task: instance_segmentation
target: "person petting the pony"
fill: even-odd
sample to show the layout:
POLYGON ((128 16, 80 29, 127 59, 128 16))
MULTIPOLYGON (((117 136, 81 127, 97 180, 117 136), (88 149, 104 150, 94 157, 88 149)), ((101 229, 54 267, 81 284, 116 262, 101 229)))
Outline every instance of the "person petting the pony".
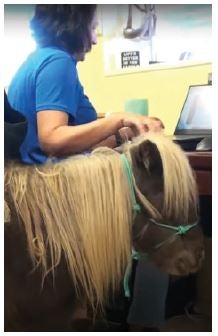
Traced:
MULTIPOLYGON (((8 99, 12 108, 22 113, 28 122, 28 130, 20 149, 21 161, 26 164, 45 163, 50 157, 55 161, 73 154, 90 151, 95 147, 102 145, 114 148, 126 140, 149 131, 160 132, 164 127, 160 119, 121 112, 112 114, 105 118, 97 119, 97 112, 85 94, 77 73, 77 62, 84 61, 86 55, 97 42, 96 28, 97 26, 96 5, 55 5, 43 4, 35 6, 35 14, 31 21, 30 26, 37 44, 37 48, 23 63, 13 78, 8 90, 8 99)), ((152 301, 154 311, 149 313, 158 318, 155 309, 155 302, 159 299, 155 297, 152 301)), ((151 292, 156 290, 143 279, 143 283, 151 292)), ((141 293, 140 295, 144 301, 144 305, 150 310, 151 306, 141 293)), ((134 323, 133 319, 131 314, 131 323, 134 323)), ((147 319, 143 317, 145 325, 147 319)), ((159 283, 156 288, 160 288, 159 283)))
POLYGON ((159 119, 124 113, 114 113, 106 118, 98 119, 96 111, 87 97, 79 80, 76 66, 78 61, 84 61, 86 53, 90 51, 92 46, 97 43, 96 26, 97 28, 96 5, 48 5, 36 5, 35 13, 30 25, 37 44, 37 48, 20 67, 9 86, 8 97, 10 105, 25 116, 28 122, 28 132, 20 148, 21 160, 26 164, 43 163, 50 157, 64 157, 89 150, 100 144, 105 146, 116 147, 120 140, 128 134, 128 138, 150 131, 159 131, 164 127, 159 119), (122 128, 127 128, 123 133, 122 128))

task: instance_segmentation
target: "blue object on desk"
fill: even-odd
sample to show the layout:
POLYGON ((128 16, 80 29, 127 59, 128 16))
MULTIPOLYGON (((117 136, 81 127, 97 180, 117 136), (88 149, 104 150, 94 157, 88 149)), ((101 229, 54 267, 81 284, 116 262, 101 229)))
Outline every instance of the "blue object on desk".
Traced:
POLYGON ((147 116, 148 114, 148 100, 146 99, 129 99, 125 101, 124 106, 124 111, 127 112, 142 115, 147 116))

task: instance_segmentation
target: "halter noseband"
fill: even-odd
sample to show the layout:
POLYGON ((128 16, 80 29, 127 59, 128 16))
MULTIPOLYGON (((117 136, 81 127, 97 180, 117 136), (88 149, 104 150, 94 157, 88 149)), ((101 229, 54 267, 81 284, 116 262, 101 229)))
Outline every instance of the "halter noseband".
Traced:
MULTIPOLYGON (((198 224, 198 221, 192 224, 181 225, 176 227, 166 224, 157 222, 157 221, 152 218, 149 218, 149 222, 161 227, 175 231, 177 231, 175 233, 154 247, 155 250, 163 246, 164 244, 169 243, 173 241, 175 236, 181 236, 187 233, 187 232, 198 224)), ((141 207, 137 202, 134 189, 133 175, 132 168, 126 155, 124 153, 120 155, 123 162, 124 169, 127 177, 132 199, 132 207, 135 215, 139 212, 141 211, 141 207)), ((124 285, 125 295, 126 297, 130 297, 130 293, 128 285, 129 275, 130 277, 132 266, 132 261, 131 261, 126 270, 124 278, 124 285)), ((133 249, 132 250, 131 259, 134 260, 132 259, 138 260, 147 258, 148 255, 146 253, 142 253, 138 252, 133 249)))

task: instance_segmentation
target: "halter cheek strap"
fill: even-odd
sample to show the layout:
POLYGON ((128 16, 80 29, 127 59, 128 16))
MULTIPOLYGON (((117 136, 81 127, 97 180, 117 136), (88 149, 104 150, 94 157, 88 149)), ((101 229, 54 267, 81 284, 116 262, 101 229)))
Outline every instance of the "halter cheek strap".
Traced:
MULTIPOLYGON (((187 232, 198 224, 198 221, 192 224, 181 225, 177 227, 172 226, 167 224, 157 222, 157 221, 150 217, 149 222, 150 222, 158 226, 168 229, 170 229, 176 232, 168 238, 155 246, 154 249, 157 249, 164 245, 164 244, 172 242, 174 240, 175 236, 181 236, 187 233, 187 232)), ((130 190, 132 199, 132 207, 135 214, 136 216, 136 213, 141 211, 141 206, 137 203, 134 189, 133 174, 131 166, 128 159, 125 154, 121 154, 121 158, 123 162, 124 169, 127 177, 130 190)), ((132 268, 132 260, 137 260, 146 259, 148 256, 148 254, 138 252, 132 249, 131 260, 128 266, 127 267, 124 277, 124 286, 125 296, 130 298, 129 282, 129 278, 131 274, 132 268)))
POLYGON ((129 161, 126 156, 125 154, 121 154, 121 158, 123 162, 124 169, 128 180, 129 188, 131 193, 132 203, 132 208, 135 213, 141 211, 141 207, 140 206, 137 202, 136 200, 134 188, 133 175, 132 169, 130 165, 129 161))

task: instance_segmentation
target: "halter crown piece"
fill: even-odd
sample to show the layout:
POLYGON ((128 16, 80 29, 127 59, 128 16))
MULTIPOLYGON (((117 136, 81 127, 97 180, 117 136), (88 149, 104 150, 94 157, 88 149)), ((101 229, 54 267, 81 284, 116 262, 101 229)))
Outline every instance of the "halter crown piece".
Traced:
MULTIPOLYGON (((181 236, 187 233, 187 232, 198 224, 198 221, 192 224, 182 225, 176 227, 166 224, 160 223, 155 220, 151 217, 148 221, 158 226, 168 229, 170 229, 176 232, 168 238, 155 246, 154 249, 157 249, 164 245, 164 244, 169 243, 175 239, 172 239, 176 236, 181 236)), ((142 210, 140 206, 137 202, 134 189, 134 182, 132 168, 126 155, 124 153, 120 155, 123 162, 124 169, 127 177, 130 190, 132 199, 132 207, 135 214, 135 215, 142 210)), ((145 259, 149 256, 145 253, 142 253, 138 252, 133 249, 132 248, 131 260, 128 266, 127 267, 124 277, 124 286, 125 296, 129 298, 130 297, 129 282, 129 278, 131 274, 132 268, 132 260, 140 260, 145 259)))

